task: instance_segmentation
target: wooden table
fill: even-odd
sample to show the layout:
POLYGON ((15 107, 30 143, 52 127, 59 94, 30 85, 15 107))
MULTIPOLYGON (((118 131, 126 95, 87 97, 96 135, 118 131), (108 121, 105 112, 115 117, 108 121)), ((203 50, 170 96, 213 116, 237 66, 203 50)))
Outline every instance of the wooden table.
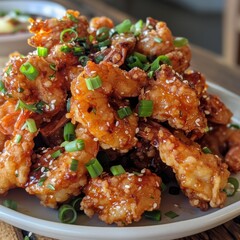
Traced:
MULTIPOLYGON (((239 95, 240 95, 240 69, 228 67, 224 62, 222 58, 198 47, 192 45, 192 68, 201 72, 212 82, 216 83, 226 88, 239 95)), ((87 14, 90 18, 95 15, 101 16, 102 15, 106 15, 118 22, 130 17, 123 13, 104 4, 100 1, 96 0, 86 1, 88 0, 77 0, 73 1, 59 0, 55 1, 65 6, 66 8, 80 10, 83 14, 87 14)), ((202 233, 180 239, 183 240, 235 240, 240 239, 240 216, 222 225, 202 233)), ((0 240, 23 240, 26 232, 0 221, 0 240)), ((53 239, 33 234, 35 237, 30 239, 43 240, 51 240, 53 239)))

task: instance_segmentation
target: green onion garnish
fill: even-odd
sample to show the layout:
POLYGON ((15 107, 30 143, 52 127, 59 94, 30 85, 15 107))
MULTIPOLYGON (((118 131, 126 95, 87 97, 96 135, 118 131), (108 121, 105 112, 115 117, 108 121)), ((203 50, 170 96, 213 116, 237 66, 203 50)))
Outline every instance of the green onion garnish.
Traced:
POLYGON ((41 177, 38 182, 38 186, 42 186, 47 178, 46 175, 45 177, 41 177))
POLYGON ((100 63, 104 58, 104 56, 103 55, 99 55, 94 58, 95 63, 100 63))
POLYGON ((37 69, 29 62, 25 62, 25 63, 21 65, 20 70, 20 72, 26 76, 27 78, 28 79, 32 81, 36 79, 38 77, 39 73, 37 69))
POLYGON ((62 153, 60 149, 56 151, 51 154, 51 157, 54 159, 58 158, 62 153))
POLYGON ((88 90, 93 90, 101 87, 102 86, 102 82, 100 77, 97 75, 96 77, 86 78, 85 80, 88 90))
POLYGON ((142 30, 144 26, 143 20, 139 20, 138 22, 131 26, 131 32, 133 32, 135 37, 139 36, 140 35, 142 30))
POLYGON ((82 199, 82 197, 77 197, 70 202, 70 203, 73 208, 78 212, 80 212, 80 208, 81 204, 80 206, 82 199))
POLYGON ((234 123, 230 124, 229 123, 229 128, 231 128, 240 129, 240 125, 236 124, 232 124, 234 123))
POLYGON ((160 221, 161 219, 161 211, 159 210, 154 210, 152 211, 145 211, 144 213, 144 217, 145 217, 152 220, 156 221, 160 221))
POLYGON ((1 79, 0 82, 0 93, 1 91, 4 95, 7 91, 5 87, 4 83, 1 79))
POLYGON ((176 213, 172 211, 169 211, 164 214, 164 215, 172 219, 177 217, 180 216, 176 213))
POLYGON ((105 40, 109 37, 109 30, 111 30, 107 27, 103 27, 99 28, 96 32, 96 37, 97 41, 101 42, 105 40))
POLYGON ((67 112, 70 112, 71 102, 71 98, 68 98, 66 102, 66 108, 67 112))
POLYGON ((155 36, 154 41, 158 43, 162 43, 163 40, 161 38, 157 37, 156 38, 155 36))
POLYGON ((124 108, 120 108, 117 112, 118 115, 120 119, 122 119, 132 114, 132 111, 130 107, 122 107, 124 108))
POLYGON ((89 57, 85 56, 80 56, 78 61, 79 61, 82 66, 85 67, 87 63, 90 59, 89 57))
POLYGON ((212 151, 207 147, 203 147, 202 150, 205 154, 212 154, 212 151))
POLYGON ((60 40, 62 43, 66 43, 70 42, 68 43, 72 42, 77 39, 78 35, 78 34, 74 29, 70 28, 63 30, 60 34, 60 40), (63 39, 68 35, 72 35, 72 38, 70 40, 66 41, 63 39))
POLYGON ((233 196, 239 188, 239 183, 238 179, 237 179, 233 177, 229 177, 228 182, 225 188, 224 189, 225 193, 226 191, 227 196, 233 196))
POLYGON ((126 61, 127 61, 127 66, 131 69, 135 67, 141 68, 141 69, 143 68, 143 64, 137 56, 132 55, 128 57, 126 61))
POLYGON ((114 176, 117 176, 122 174, 126 172, 125 171, 123 167, 121 166, 123 165, 114 165, 116 166, 112 166, 110 169, 110 170, 114 176))
POLYGON ((41 114, 43 113, 43 109, 45 105, 46 104, 42 101, 39 102, 34 104, 28 104, 19 99, 18 101, 15 109, 17 110, 21 109, 25 109, 31 111, 31 112, 35 112, 41 114))
POLYGON ((145 55, 138 52, 134 52, 133 55, 137 57, 142 63, 146 63, 148 60, 146 56, 145 55))
POLYGON ((123 33, 129 32, 132 25, 131 21, 128 19, 125 20, 121 23, 115 26, 115 30, 116 30, 118 34, 123 33))
POLYGON ((158 56, 154 61, 153 61, 151 65, 151 69, 150 70, 155 72, 156 71, 159 69, 161 64, 164 64, 171 65, 171 61, 170 60, 167 56, 163 55, 158 56))
POLYGON ((74 16, 71 14, 68 13, 66 14, 67 18, 68 18, 72 21, 76 23, 78 23, 78 19, 74 16))
POLYGON ((52 184, 48 184, 47 187, 49 189, 54 191, 55 189, 55 188, 52 184))
POLYGON ((64 128, 63 137, 64 135, 64 140, 67 141, 72 141, 76 138, 75 131, 75 126, 70 122, 69 122, 65 124, 64 128))
POLYGON ((176 37, 173 42, 175 47, 182 47, 188 44, 188 39, 187 39, 183 37, 176 37))
POLYGON ((64 223, 72 224, 76 222, 77 218, 77 213, 75 209, 70 205, 66 204, 65 204, 61 206, 58 211, 58 217, 61 222, 64 223))
POLYGON ((30 118, 26 120, 27 127, 29 131, 29 132, 33 133, 37 132, 37 129, 36 124, 34 119, 30 118))
POLYGON ((19 143, 21 141, 22 137, 22 135, 18 134, 15 136, 14 142, 17 143, 19 143))
POLYGON ((138 109, 138 113, 139 117, 150 117, 152 115, 153 111, 153 101, 151 100, 140 100, 139 103, 138 109))
POLYGON ((84 144, 84 140, 80 139, 76 139, 76 140, 69 142, 64 146, 65 150, 65 151, 69 152, 73 152, 83 150, 85 146, 84 144))
POLYGON ((164 192, 167 188, 166 183, 165 185, 162 181, 161 186, 161 191, 164 192))
POLYGON ((70 166, 70 170, 76 172, 78 167, 79 161, 75 159, 72 159, 70 166))
POLYGON ((48 54, 48 48, 44 47, 37 47, 37 53, 39 57, 46 57, 48 54))
POLYGON ((97 45, 100 49, 101 48, 107 47, 111 45, 111 40, 109 39, 107 39, 103 41, 98 43, 97 45))
POLYGON ((85 54, 85 50, 84 47, 83 47, 77 46, 79 47, 73 47, 73 55, 76 56, 80 56, 84 54, 85 54))
POLYGON ((12 64, 10 64, 7 69, 6 72, 7 76, 10 76, 11 70, 12 72, 12 64))
POLYGON ((69 47, 65 45, 61 47, 60 50, 61 52, 68 53, 72 51, 73 50, 69 47))
POLYGON ((98 177, 103 172, 103 168, 99 162, 96 158, 91 159, 86 165, 85 165, 91 177, 94 178, 98 177))
POLYGON ((17 210, 17 202, 13 200, 7 199, 3 201, 3 206, 4 206, 13 210, 17 210))

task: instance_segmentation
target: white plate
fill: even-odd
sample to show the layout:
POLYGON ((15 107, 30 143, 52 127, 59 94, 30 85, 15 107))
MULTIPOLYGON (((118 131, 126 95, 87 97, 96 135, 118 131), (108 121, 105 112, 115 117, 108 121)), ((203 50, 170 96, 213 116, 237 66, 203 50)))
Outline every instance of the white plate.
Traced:
MULTIPOLYGON (((0 204, 5 199, 11 199, 17 201, 18 205, 18 211, 14 211, 5 207, 0 205, 0 219, 15 226, 32 232, 50 237, 67 240, 77 239, 86 240, 129 240, 153 240, 158 239, 165 240, 178 238, 191 235, 212 228, 240 215, 240 192, 228 198, 225 207, 221 209, 211 209, 205 212, 199 210, 190 206, 187 198, 181 194, 176 196, 168 194, 166 190, 162 197, 161 209, 163 214, 161 221, 159 222, 143 219, 139 222, 127 227, 123 227, 109 226, 100 221, 97 217, 90 219, 83 215, 80 216, 76 225, 63 224, 59 222, 57 215, 57 210, 49 209, 41 206, 38 199, 33 196, 29 196, 23 189, 13 189, 4 197, 0 197, 0 204), (180 216, 174 219, 168 219, 163 213, 171 210, 175 212, 180 216)), ((236 111, 239 107, 240 97, 214 84, 209 82, 209 92, 219 95, 223 101, 234 113, 234 121, 240 123, 240 111, 236 111)), ((240 180, 240 174, 237 174, 236 176, 240 180)))

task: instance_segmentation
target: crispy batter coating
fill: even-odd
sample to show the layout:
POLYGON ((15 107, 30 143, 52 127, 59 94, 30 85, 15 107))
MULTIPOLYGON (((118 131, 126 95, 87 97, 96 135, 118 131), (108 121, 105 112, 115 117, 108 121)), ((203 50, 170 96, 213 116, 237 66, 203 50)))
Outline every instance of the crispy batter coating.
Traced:
POLYGON ((1 174, 0 183, 0 194, 4 194, 9 190, 16 187, 23 187, 27 180, 30 169, 31 163, 31 156, 33 151, 34 143, 33 139, 37 134, 37 132, 33 133, 26 129, 22 129, 24 124, 26 120, 29 116, 29 111, 25 111, 18 112, 19 116, 15 125, 15 128, 11 138, 4 143, 4 147, 0 155, 0 176, 1 174), (15 140, 19 137, 17 136, 21 136, 19 141, 15 140))
POLYGON ((221 159, 217 156, 212 154, 205 154, 197 143, 192 142, 188 138, 186 142, 176 137, 167 129, 159 125, 156 129, 151 125, 143 124, 140 130, 145 137, 153 141, 153 144, 158 147, 161 159, 164 162, 173 169, 181 189, 189 199, 191 205, 198 207, 204 210, 208 209, 209 205, 212 207, 223 207, 226 198, 226 194, 223 190, 227 183, 230 174, 225 163, 222 163, 221 159))
POLYGON ((82 151, 69 152, 63 151, 65 150, 57 146, 56 148, 43 150, 42 153, 36 154, 33 165, 30 172, 28 181, 26 185, 26 190, 29 194, 38 196, 37 197, 41 200, 41 204, 53 208, 57 207, 57 204, 67 201, 70 197, 79 195, 83 186, 87 184, 87 177, 88 175, 85 166, 86 163, 96 156, 98 149, 98 144, 89 133, 85 131, 85 129, 78 125, 76 132, 77 139, 81 139, 84 140, 85 147, 82 151), (78 160, 77 170, 71 170, 72 159, 78 160), (62 150, 62 154, 55 159, 50 155, 58 150, 62 150))
POLYGON ((87 185, 84 189, 85 194, 86 194, 81 203, 81 209, 91 218, 96 212, 101 220, 109 224, 115 223, 119 226, 124 226, 140 220, 144 211, 151 211, 159 208, 161 199, 161 194, 160 190, 161 180, 158 176, 152 173, 148 169, 143 169, 140 175, 136 175, 128 172, 117 176, 104 175, 97 178, 90 179, 87 185))
MULTIPOLYGON (((130 97, 137 96, 140 92, 142 84, 145 84, 146 74, 141 70, 133 70, 129 72, 124 71, 113 65, 111 63, 103 62, 98 65, 89 61, 83 72, 72 83, 71 89, 72 93, 71 109, 69 115, 72 120, 82 123, 89 131, 92 134, 100 141, 102 147, 107 148, 112 147, 122 151, 126 151, 133 147, 136 142, 135 133, 136 131, 138 118, 133 114, 123 119, 119 118, 115 109, 111 107, 109 99, 112 97, 120 100, 124 97, 130 97), (85 80, 90 77, 94 77, 99 76, 103 85, 99 88, 94 90, 88 90, 85 80), (144 80, 144 82, 138 81, 140 80, 144 80)), ((117 107, 124 107, 123 104, 117 107)))
POLYGON ((153 100, 153 110, 152 117, 163 122, 168 121, 169 125, 174 128, 181 129, 187 132, 195 131, 197 132, 204 133, 207 126, 207 122, 205 117, 203 113, 200 109, 200 102, 195 91, 186 83, 182 81, 182 78, 179 74, 175 73, 171 67, 166 65, 162 65, 161 70, 157 74, 157 81, 151 80, 149 83, 149 87, 147 87, 144 93, 139 97, 142 99, 153 100))

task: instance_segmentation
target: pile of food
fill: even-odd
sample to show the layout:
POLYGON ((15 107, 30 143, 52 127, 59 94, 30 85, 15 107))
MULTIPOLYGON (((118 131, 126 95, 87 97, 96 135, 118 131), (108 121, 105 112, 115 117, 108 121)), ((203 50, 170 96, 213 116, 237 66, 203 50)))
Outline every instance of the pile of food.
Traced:
MULTIPOLYGON (((240 131, 236 125, 230 125, 232 113, 217 96, 209 94, 204 76, 199 72, 190 69, 191 51, 186 38, 174 37, 165 22, 149 18, 145 22, 141 20, 133 24, 129 19, 117 25, 108 17, 96 17, 89 21, 77 11, 68 10, 62 19, 31 20, 30 32, 34 34, 27 42, 37 49, 24 57, 19 53, 13 53, 5 67, 0 83, 0 140, 1 153, 0 158, 0 194, 6 194, 11 188, 24 188, 29 194, 37 196, 45 207, 71 209, 70 203, 77 196, 83 196, 80 207, 89 218, 95 214, 102 220, 109 224, 115 223, 120 226, 139 221, 145 212, 155 212, 161 209, 161 196, 164 184, 170 181, 176 181, 192 206, 202 209, 223 207, 228 193, 227 187, 230 172, 238 172, 240 168, 240 131)), ((232 194, 237 190, 234 183, 233 188, 232 194)), ((66 215, 61 211, 59 216, 66 215)))

